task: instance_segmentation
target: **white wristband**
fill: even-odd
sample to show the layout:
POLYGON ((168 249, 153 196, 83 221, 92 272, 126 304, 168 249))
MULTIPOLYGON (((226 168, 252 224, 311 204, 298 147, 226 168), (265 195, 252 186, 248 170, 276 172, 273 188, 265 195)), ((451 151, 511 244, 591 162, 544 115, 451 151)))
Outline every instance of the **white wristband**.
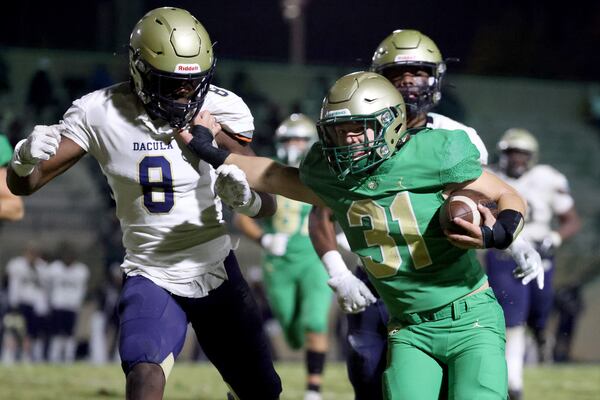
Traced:
POLYGON ((262 205, 262 201, 261 196, 257 194, 253 189, 251 192, 251 197, 249 201, 245 204, 241 206, 235 208, 235 211, 250 217, 254 217, 258 214, 260 210, 262 205))
POLYGON ((31 174, 35 168, 35 164, 30 164, 24 163, 20 160, 19 151, 21 147, 27 139, 23 139, 17 143, 15 147, 10 165, 12 169, 17 175, 21 177, 25 177, 31 174))
POLYGON ((325 267, 329 276, 332 277, 338 276, 350 273, 350 271, 347 267, 340 253, 336 250, 330 250, 324 254, 321 258, 321 260, 325 267))

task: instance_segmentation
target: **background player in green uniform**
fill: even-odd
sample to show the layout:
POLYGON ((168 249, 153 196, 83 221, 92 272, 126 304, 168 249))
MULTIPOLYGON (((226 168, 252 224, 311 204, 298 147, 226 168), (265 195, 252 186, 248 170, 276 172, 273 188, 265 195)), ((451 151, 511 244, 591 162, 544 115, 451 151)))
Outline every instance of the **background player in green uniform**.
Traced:
MULTIPOLYGON (((478 159, 479 153, 464 133, 425 128, 406 132, 404 101, 396 89, 386 78, 372 72, 359 72, 341 77, 330 90, 325 100, 318 125, 320 142, 314 145, 298 171, 268 159, 240 156, 212 146, 212 135, 207 128, 197 125, 179 135, 196 154, 216 167, 224 163, 237 165, 245 172, 249 185, 259 190, 276 193, 331 208, 349 241, 352 251, 359 255, 372 283, 384 301, 391 316, 388 338, 388 366, 384 374, 384 396, 389 399, 438 399, 444 374, 448 379, 448 393, 450 399, 507 399, 506 363, 504 356, 504 317, 472 249, 487 247, 506 248, 521 230, 526 205, 514 189, 493 175, 482 170, 478 159), (444 200, 444 195, 460 188, 467 188, 481 192, 498 203, 499 212, 497 220, 486 207, 478 207, 484 218, 484 226, 479 227, 460 219, 454 221, 464 229, 464 234, 443 233, 438 221, 438 211, 444 200)), ((357 283, 363 284, 346 269, 342 271, 328 271, 333 278, 339 278, 336 294, 350 303, 368 302, 357 283)))
MULTIPOLYGON (((234 220, 236 225, 243 234, 259 243, 265 251, 263 262, 263 277, 269 302, 276 317, 283 329, 286 340, 290 347, 297 350, 304 345, 306 350, 307 389, 304 400, 318 400, 322 398, 320 393, 322 376, 328 344, 327 339, 328 317, 332 295, 331 289, 327 285, 328 276, 311 243, 308 233, 308 216, 312 207, 308 204, 277 196, 278 211, 271 217, 264 219, 262 226, 248 216, 237 214, 234 220)), ((292 114, 277 128, 275 135, 278 161, 297 168, 310 147, 317 139, 317 131, 314 122, 302 114, 292 114)))
POLYGON ((7 138, 2 134, 0 134, 0 221, 5 220, 9 220, 14 221, 22 219, 24 215, 24 210, 23 203, 21 198, 12 194, 8 188, 6 182, 6 167, 9 163, 12 157, 13 150, 7 138))

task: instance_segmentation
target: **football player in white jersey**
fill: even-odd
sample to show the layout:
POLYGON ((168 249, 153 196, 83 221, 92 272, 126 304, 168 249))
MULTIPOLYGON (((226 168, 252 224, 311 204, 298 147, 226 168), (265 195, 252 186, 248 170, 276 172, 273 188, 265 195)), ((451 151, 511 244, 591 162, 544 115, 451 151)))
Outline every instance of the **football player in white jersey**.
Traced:
POLYGON ((119 304, 120 328, 120 355, 126 378, 127 399, 160 399, 173 364, 184 343, 187 325, 191 323, 201 346, 234 393, 241 399, 277 399, 281 390, 280 380, 273 367, 272 359, 255 302, 240 272, 222 214, 222 199, 239 212, 252 216, 272 215, 276 209, 273 197, 249 191, 228 192, 228 179, 239 177, 241 171, 225 167, 219 177, 224 177, 216 187, 217 172, 174 138, 179 131, 188 129, 191 119, 211 119, 210 129, 219 145, 226 143, 241 153, 250 154, 251 150, 239 143, 250 141, 254 127, 252 115, 243 101, 233 93, 210 84, 215 64, 211 40, 203 26, 186 10, 164 7, 149 11, 135 26, 130 37, 129 56, 130 81, 93 92, 75 101, 58 125, 35 127, 31 134, 17 145, 9 168, 8 183, 12 193, 23 195, 31 194, 89 153, 97 160, 110 185, 122 231, 126 255, 121 267, 126 275, 119 304))
POLYGON ((74 332, 78 316, 87 292, 87 284, 89 276, 89 268, 77 259, 71 244, 66 243, 59 248, 60 257, 48 265, 48 291, 51 311, 50 324, 50 331, 51 335, 49 357, 49 362, 73 362, 75 358, 76 343, 74 332))
POLYGON ((43 344, 45 337, 45 320, 48 309, 48 302, 45 283, 46 279, 47 263, 41 258, 39 250, 32 244, 28 244, 25 248, 22 255, 10 259, 6 266, 6 276, 8 284, 8 290, 7 294, 10 312, 4 316, 4 323, 5 327, 2 340, 2 362, 9 364, 17 360, 16 356, 20 354, 20 360, 26 362, 43 362, 43 344), (22 348, 20 352, 16 351, 18 346, 22 348))
MULTIPOLYGON (((418 31, 408 29, 394 31, 378 45, 372 59, 371 70, 383 75, 395 85, 405 100, 407 113, 407 128, 416 131, 425 128, 465 131, 479 151, 481 164, 486 165, 488 161, 488 152, 483 142, 474 129, 445 116, 429 111, 441 100, 441 83, 446 70, 446 65, 436 44, 427 36, 418 31)), ((343 309, 348 313, 348 349, 347 364, 349 377, 355 392, 355 399, 383 399, 381 378, 386 366, 387 328, 388 313, 381 299, 377 299, 372 305, 365 297, 366 308, 343 309)), ((335 230, 330 210, 315 207, 311 215, 309 229, 314 246, 328 270, 342 268, 347 268, 337 248, 335 230)), ((355 275, 377 296, 363 268, 355 268, 355 275)), ((529 257, 535 257, 535 252, 530 245, 522 243, 523 251, 527 251, 529 257)), ((339 235, 340 245, 344 247, 344 237, 339 235)), ((343 285, 352 286, 358 283, 344 283, 343 285)))
POLYGON ((491 285, 504 311, 507 326, 506 345, 509 379, 509 388, 512 400, 521 399, 523 386, 523 369, 526 327, 530 328, 538 345, 539 355, 543 356, 544 350, 546 321, 552 308, 553 300, 552 284, 554 272, 554 252, 562 242, 576 234, 580 228, 581 222, 575 208, 566 177, 549 165, 537 164, 539 149, 538 142, 530 132, 521 128, 511 128, 505 132, 498 144, 500 159, 493 171, 514 187, 527 201, 529 206, 521 236, 536 245, 543 261, 545 286, 542 290, 520 284, 509 274, 514 261, 501 252, 488 251, 486 255, 487 270, 491 285), (557 222, 557 228, 552 227, 557 222))

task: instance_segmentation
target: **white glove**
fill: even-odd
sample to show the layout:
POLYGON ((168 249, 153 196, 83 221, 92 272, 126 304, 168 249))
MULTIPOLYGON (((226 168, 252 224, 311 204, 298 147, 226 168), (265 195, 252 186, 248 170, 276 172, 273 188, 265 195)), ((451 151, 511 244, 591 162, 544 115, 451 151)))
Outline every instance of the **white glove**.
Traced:
POLYGON ((260 245, 270 254, 276 256, 281 256, 285 254, 289 237, 289 235, 281 233, 277 233, 271 234, 268 233, 263 235, 260 239, 260 245))
POLYGON ((349 313, 358 313, 363 311, 370 305, 376 302, 376 298, 365 284, 351 273, 346 266, 339 252, 335 250, 331 250, 323 255, 321 259, 326 268, 329 275, 328 285, 335 291, 339 305, 344 312, 349 313))
POLYGON ((348 241, 346 235, 342 232, 341 232, 336 235, 336 239, 338 246, 345 250, 349 252, 351 252, 351 249, 348 241))
POLYGON ((534 279, 535 279, 540 290, 544 288, 544 270, 541 258, 539 254, 530 243, 523 238, 517 237, 509 247, 508 250, 518 266, 513 271, 513 276, 516 278, 521 279, 523 285, 526 285, 534 279))
POLYGON ((217 176, 215 184, 215 193, 220 197, 223 202, 231 207, 238 212, 253 217, 257 215, 260 210, 262 203, 261 197, 251 190, 245 174, 241 169, 234 165, 224 164, 216 169, 217 176))
POLYGON ((36 125, 29 136, 17 143, 11 163, 11 167, 16 174, 22 177, 30 175, 33 171, 35 167, 40 161, 49 159, 55 155, 58 149, 61 139, 59 125, 53 125, 49 126, 43 125, 36 125))

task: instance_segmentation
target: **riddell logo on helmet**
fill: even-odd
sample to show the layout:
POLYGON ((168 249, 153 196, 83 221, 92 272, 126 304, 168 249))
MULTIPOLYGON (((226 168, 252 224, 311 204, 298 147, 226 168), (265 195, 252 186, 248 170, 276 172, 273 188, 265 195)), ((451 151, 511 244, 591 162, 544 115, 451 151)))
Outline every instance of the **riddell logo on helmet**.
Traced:
POLYGON ((401 55, 397 55, 394 60, 395 61, 397 62, 402 61, 406 61, 415 60, 416 58, 416 56, 411 54, 406 55, 402 54, 401 55))
POLYGON ((174 72, 179 73, 184 73, 184 74, 201 72, 201 70, 198 64, 177 64, 174 72))

